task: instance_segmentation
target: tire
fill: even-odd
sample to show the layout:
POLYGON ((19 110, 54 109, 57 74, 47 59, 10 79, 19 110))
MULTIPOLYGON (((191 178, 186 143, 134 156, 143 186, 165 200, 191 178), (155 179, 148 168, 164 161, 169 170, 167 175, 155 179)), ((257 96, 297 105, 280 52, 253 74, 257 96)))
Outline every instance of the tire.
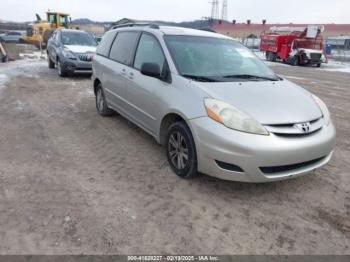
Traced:
POLYGON ((291 60, 291 64, 294 66, 299 66, 299 64, 298 57, 296 56, 291 60))
POLYGON ((319 69, 321 67, 321 63, 319 63, 316 65, 319 69))
POLYGON ((47 52, 48 66, 50 69, 54 69, 55 68, 55 64, 51 59, 48 53, 47 52))
POLYGON ((171 168, 177 176, 186 179, 190 179, 198 176, 198 170, 197 157, 195 143, 193 137, 189 128, 185 122, 176 122, 169 127, 168 131, 166 148, 168 161, 171 168))
POLYGON ((99 115, 106 117, 114 115, 116 113, 111 109, 109 108, 106 101, 105 96, 101 83, 97 87, 95 99, 97 112, 99 113, 99 115))
POLYGON ((63 68, 61 63, 59 59, 57 59, 57 63, 58 75, 61 77, 66 77, 67 75, 67 73, 65 69, 63 68))
POLYGON ((277 54, 273 52, 271 54, 271 62, 276 62, 277 58, 277 54))

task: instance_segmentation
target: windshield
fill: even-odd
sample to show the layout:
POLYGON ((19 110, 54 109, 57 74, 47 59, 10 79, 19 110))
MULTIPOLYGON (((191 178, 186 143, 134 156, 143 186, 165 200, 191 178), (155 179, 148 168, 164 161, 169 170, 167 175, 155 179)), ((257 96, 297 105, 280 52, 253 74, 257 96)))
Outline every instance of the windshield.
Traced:
POLYGON ((314 39, 316 40, 310 39, 296 39, 294 43, 294 48, 303 48, 307 49, 322 50, 322 39, 320 40, 314 39))
POLYGON ((233 81, 241 81, 246 78, 248 82, 255 80, 264 81, 268 80, 273 81, 280 80, 267 66, 248 49, 239 43, 229 39, 223 39, 206 37, 190 36, 173 36, 169 35, 164 37, 168 48, 179 72, 182 76, 191 78, 198 81, 228 82, 233 81))
POLYGON ((87 33, 77 32, 62 32, 61 37, 63 46, 64 45, 72 45, 91 46, 96 46, 97 44, 95 40, 91 35, 87 33))

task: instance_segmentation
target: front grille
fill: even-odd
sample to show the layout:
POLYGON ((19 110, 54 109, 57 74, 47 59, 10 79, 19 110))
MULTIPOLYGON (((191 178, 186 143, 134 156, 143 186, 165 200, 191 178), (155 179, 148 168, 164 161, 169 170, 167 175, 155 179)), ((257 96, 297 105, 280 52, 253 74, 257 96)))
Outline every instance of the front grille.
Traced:
POLYGON ((306 137, 316 134, 320 131, 322 130, 320 129, 317 130, 312 132, 306 133, 295 134, 287 133, 275 133, 276 136, 290 138, 295 138, 306 137))
POLYGON ((322 54, 318 53, 311 53, 310 56, 312 61, 319 61, 321 58, 322 54))
POLYGON ((323 157, 317 159, 301 163, 294 164, 282 166, 264 167, 260 167, 260 169, 263 173, 268 174, 283 173, 281 172, 293 171, 302 168, 308 167, 320 162, 326 158, 327 157, 323 157))
POLYGON ((264 125, 265 127, 269 132, 274 134, 278 136, 289 137, 298 137, 309 136, 318 132, 323 128, 324 122, 323 118, 318 118, 320 119, 316 119, 309 122, 310 124, 310 128, 308 132, 303 132, 305 131, 301 130, 296 126, 301 123, 280 124, 264 125))
POLYGON ((93 55, 91 54, 79 54, 78 56, 81 61, 91 62, 92 60, 93 55))

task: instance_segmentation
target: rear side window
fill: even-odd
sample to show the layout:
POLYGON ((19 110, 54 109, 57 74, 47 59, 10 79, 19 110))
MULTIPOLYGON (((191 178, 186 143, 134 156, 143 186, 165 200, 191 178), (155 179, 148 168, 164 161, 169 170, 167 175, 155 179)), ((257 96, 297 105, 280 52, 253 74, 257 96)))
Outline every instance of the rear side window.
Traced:
POLYGON ((107 57, 109 56, 109 52, 111 47, 111 45, 115 37, 116 33, 115 31, 110 31, 106 33, 105 34, 102 39, 99 45, 97 50, 97 54, 107 57))
POLYGON ((133 51, 138 37, 138 32, 119 32, 112 46, 110 54, 110 59, 121 63, 126 65, 130 65, 131 63, 133 51))

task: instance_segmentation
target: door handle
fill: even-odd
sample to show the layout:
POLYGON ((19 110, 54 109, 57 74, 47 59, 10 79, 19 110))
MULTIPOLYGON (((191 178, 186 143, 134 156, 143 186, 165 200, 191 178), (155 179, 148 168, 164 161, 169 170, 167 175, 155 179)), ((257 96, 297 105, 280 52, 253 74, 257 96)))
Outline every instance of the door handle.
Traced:
POLYGON ((122 75, 126 75, 126 69, 122 69, 121 72, 122 75))
POLYGON ((131 71, 131 73, 129 73, 129 79, 134 79, 134 75, 131 71))

